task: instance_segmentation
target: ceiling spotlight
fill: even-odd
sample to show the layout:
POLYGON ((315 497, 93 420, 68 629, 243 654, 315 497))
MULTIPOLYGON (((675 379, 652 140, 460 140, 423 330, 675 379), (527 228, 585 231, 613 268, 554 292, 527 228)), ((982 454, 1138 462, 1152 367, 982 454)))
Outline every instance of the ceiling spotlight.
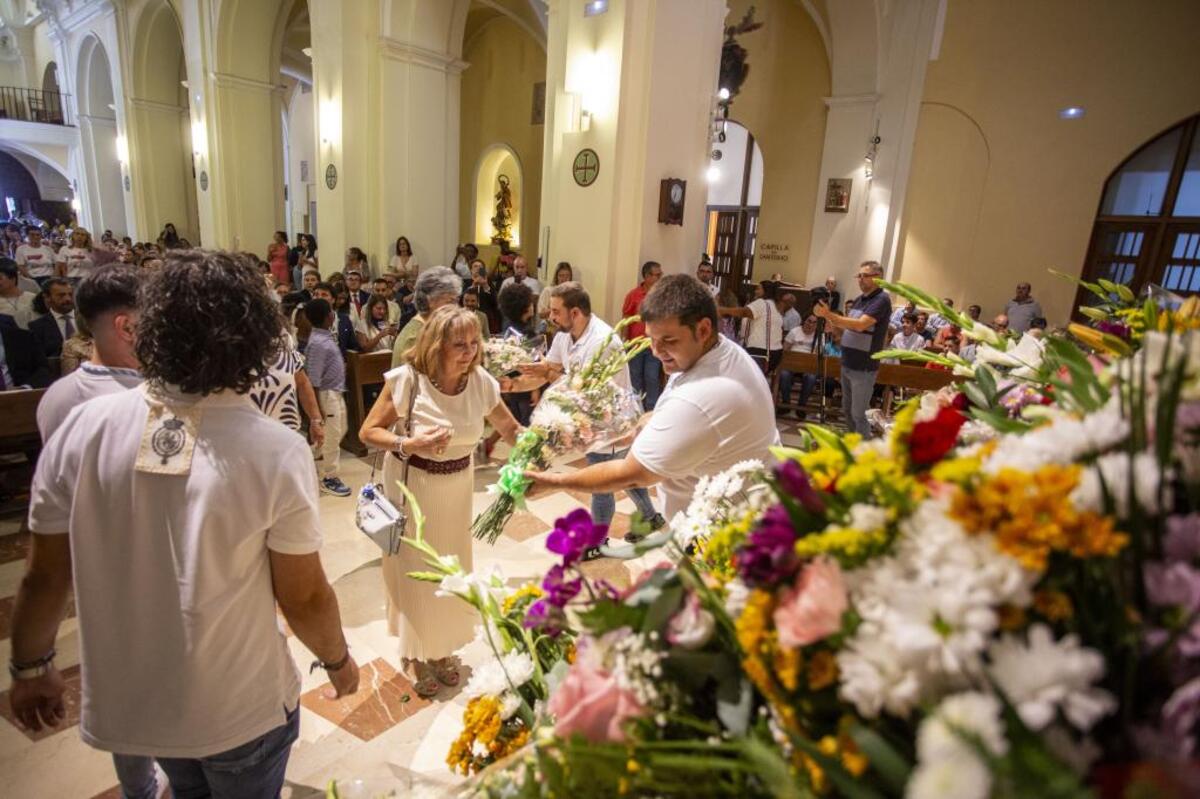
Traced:
POLYGON ((720 170, 715 165, 709 167, 706 172, 706 178, 709 183, 714 183, 718 181, 720 177, 720 170))
POLYGON ((1058 114, 1060 118, 1066 120, 1082 118, 1086 113, 1084 108, 1079 106, 1070 106, 1060 110, 1058 114))
POLYGON ((608 0, 588 0, 584 6, 584 17, 590 17, 605 13, 608 9, 608 0))
POLYGON ((722 101, 726 101, 731 97, 729 89, 721 87, 718 92, 718 98, 722 101))

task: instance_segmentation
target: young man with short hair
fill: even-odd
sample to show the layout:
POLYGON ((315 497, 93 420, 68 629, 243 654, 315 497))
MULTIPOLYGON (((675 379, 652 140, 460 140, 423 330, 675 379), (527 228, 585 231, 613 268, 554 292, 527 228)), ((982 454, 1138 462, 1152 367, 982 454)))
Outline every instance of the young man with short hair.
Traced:
POLYGON ((772 405, 771 391, 754 361, 742 348, 719 333, 716 304, 707 288, 691 275, 672 275, 659 281, 639 305, 654 352, 671 378, 655 410, 637 436, 625 458, 593 465, 568 474, 528 473, 537 484, 602 493, 659 484, 666 519, 686 510, 700 477, 716 474, 749 459, 769 460, 769 449, 780 441, 773 415, 762 411, 772 405))

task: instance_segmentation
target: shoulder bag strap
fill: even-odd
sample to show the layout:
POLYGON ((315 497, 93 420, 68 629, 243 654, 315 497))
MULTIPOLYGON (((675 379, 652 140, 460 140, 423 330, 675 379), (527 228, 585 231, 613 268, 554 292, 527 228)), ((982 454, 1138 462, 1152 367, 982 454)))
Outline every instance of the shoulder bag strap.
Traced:
MULTIPOLYGON (((411 378, 412 385, 410 391, 410 395, 404 429, 404 437, 410 437, 412 428, 412 416, 419 387, 419 375, 411 364, 408 367, 411 378)), ((406 486, 409 473, 409 457, 404 457, 403 462, 401 482, 406 486)), ((408 501, 406 496, 401 499, 400 507, 404 507, 408 501)))

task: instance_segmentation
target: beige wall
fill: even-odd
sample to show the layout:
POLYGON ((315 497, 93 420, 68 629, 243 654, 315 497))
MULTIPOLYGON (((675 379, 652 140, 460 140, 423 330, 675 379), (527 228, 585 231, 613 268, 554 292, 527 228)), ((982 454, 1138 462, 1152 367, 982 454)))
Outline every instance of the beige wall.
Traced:
MULTIPOLYGON (((491 224, 485 227, 486 237, 480 237, 478 219, 493 216, 492 197, 496 190, 494 184, 486 191, 477 190, 477 179, 485 152, 503 144, 514 153, 520 167, 520 192, 514 204, 519 206, 518 250, 534 265, 538 256, 544 126, 531 124, 533 85, 546 77, 546 53, 529 34, 506 18, 496 18, 465 44, 463 59, 470 64, 462 73, 461 100, 459 239, 482 245, 490 243, 491 224)), ((450 252, 440 258, 450 258, 450 252)))
POLYGON ((1077 275, 1082 267, 1103 183, 1120 161, 1164 129, 1200 111, 1200 55, 1192 40, 1200 20, 1200 5, 1191 0, 1157 0, 1152 4, 1121 0, 1008 0, 958 0, 949 4, 939 59, 928 67, 899 257, 899 278, 964 303, 981 303, 987 316, 998 312, 1018 281, 1030 281, 1052 325, 1069 317, 1075 287, 1046 273, 1049 267, 1077 275), (1087 115, 1067 122, 1056 116, 1059 108, 1082 105, 1087 115))
MULTIPOLYGON (((728 25, 739 21, 751 4, 756 8, 756 20, 763 22, 765 27, 739 37, 739 43, 748 50, 749 76, 731 108, 731 117, 747 127, 763 151, 764 185, 757 240, 759 245, 753 276, 761 280, 776 272, 802 283, 807 273, 816 193, 813 189, 819 179, 826 119, 824 97, 830 94, 830 67, 820 34, 808 14, 797 0, 729 0, 728 25), (787 248, 788 261, 762 260, 763 243, 787 248)), ((722 164, 724 170, 734 166, 722 164)))

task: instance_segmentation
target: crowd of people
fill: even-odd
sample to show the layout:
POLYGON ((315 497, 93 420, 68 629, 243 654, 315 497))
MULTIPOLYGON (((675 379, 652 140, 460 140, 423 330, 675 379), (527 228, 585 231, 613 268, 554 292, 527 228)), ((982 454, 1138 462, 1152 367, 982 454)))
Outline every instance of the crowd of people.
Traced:
MULTIPOLYGON (((355 692, 359 677, 320 558, 319 492, 342 498, 353 493, 341 478, 341 442, 347 433, 347 354, 390 352, 391 367, 357 435, 381 459, 383 492, 397 506, 406 501, 396 484, 404 483, 424 510, 427 541, 471 570, 474 470, 500 438, 512 444, 527 425, 545 387, 615 342, 572 264, 558 262, 544 287, 521 255, 505 248, 490 267, 472 244, 458 247, 450 266, 420 267, 403 235, 385 269, 373 272, 361 248, 349 247, 341 271, 321 275, 311 235, 291 247, 281 232, 262 257, 169 246, 152 270, 122 260, 87 267, 80 276, 45 275, 34 300, 21 299, 19 281, 28 274, 15 259, 0 258, 0 375, 5 387, 39 384, 50 357, 66 362, 68 346, 84 329, 87 342, 42 398, 37 418, 44 445, 34 476, 30 509, 31 555, 14 607, 10 696, 17 721, 33 729, 63 719, 63 682, 54 666, 56 633, 72 582, 81 627, 84 705, 81 729, 86 742, 110 752, 125 796, 154 796, 160 769, 178 794, 193 790, 225 796, 275 795, 298 729, 299 678, 275 619, 275 608, 329 676, 331 697, 355 692), (499 380, 482 367, 484 342, 489 335, 517 336, 540 357, 499 380)), ((631 436, 597 442, 585 453, 587 466, 572 472, 530 472, 534 485, 587 492, 597 524, 614 520, 617 491, 626 491, 645 523, 625 537, 631 543, 685 508, 699 478, 766 454, 780 439, 773 416, 760 412, 776 402, 771 382, 784 350, 822 346, 843 359, 842 379, 821 389, 841 393, 849 426, 857 425, 873 393, 874 353, 889 341, 948 350, 959 345, 942 324, 892 312, 891 300, 875 283, 880 265, 866 261, 858 271, 859 297, 844 302, 834 280, 813 291, 812 313, 801 318, 795 293, 768 280, 743 304, 718 282, 707 260, 692 275, 665 275, 661 264, 648 260, 622 303, 622 316, 640 315, 624 335, 649 337, 651 346, 611 379, 639 393, 647 417, 631 436)), ((456 653, 473 635, 474 621, 460 603, 439 602, 434 585, 405 578, 422 564, 411 549, 381 558, 387 625, 417 694, 430 698, 461 681, 456 653)), ((1027 287, 1006 310, 1010 329, 1037 323, 1027 287)), ((796 377, 784 371, 777 380, 782 398, 791 395, 796 377)))

